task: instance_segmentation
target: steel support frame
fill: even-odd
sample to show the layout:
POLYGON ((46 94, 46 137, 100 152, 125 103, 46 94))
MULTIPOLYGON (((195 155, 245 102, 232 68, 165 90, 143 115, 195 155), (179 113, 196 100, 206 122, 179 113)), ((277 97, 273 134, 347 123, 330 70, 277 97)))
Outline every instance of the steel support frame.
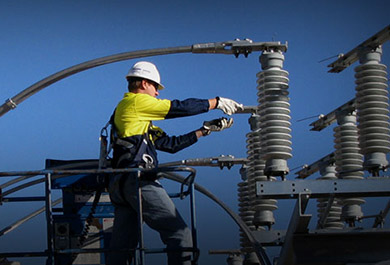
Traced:
POLYGON ((309 192, 311 198, 327 198, 333 195, 336 197, 350 197, 354 196, 367 197, 379 197, 390 196, 390 178, 386 177, 371 177, 373 178, 359 179, 348 179, 326 180, 306 180, 284 181, 274 181, 270 182, 264 181, 260 181, 256 183, 256 195, 262 198, 285 199, 297 198, 302 193, 309 192))
POLYGON ((286 233, 284 242, 283 247, 281 250, 279 259, 277 264, 290 265, 295 264, 295 258, 293 248, 293 242, 295 234, 306 233, 308 230, 308 225, 310 221, 312 215, 308 214, 304 214, 310 197, 310 193, 305 192, 299 194, 288 228, 286 233))
MULTIPOLYGON (((350 228, 352 229, 334 230, 316 230, 309 233, 294 234, 294 255, 295 264, 387 264, 390 259, 390 229, 372 229, 350 228)), ((282 265, 285 263, 277 263, 282 265)))
MULTIPOLYGON (((322 229, 309 231, 308 226, 311 218, 311 214, 305 214, 305 210, 309 200, 313 198, 328 198, 331 200, 337 197, 349 197, 353 196, 372 197, 377 197, 390 196, 390 178, 386 177, 374 177, 365 179, 310 180, 280 181, 258 181, 256 184, 256 194, 261 198, 290 199, 297 199, 296 204, 292 214, 288 228, 286 231, 281 230, 277 231, 260 231, 254 235, 263 245, 274 246, 283 245, 278 262, 279 265, 301 264, 319 264, 324 261, 327 264, 335 264, 341 261, 346 263, 353 262, 377 262, 390 259, 388 252, 390 245, 390 229, 375 229, 349 228, 341 230, 334 230, 322 229), (351 242, 356 242, 357 238, 366 238, 361 244, 355 244, 353 253, 344 246, 349 245, 343 241, 345 238, 351 242), (365 247, 366 243, 372 245, 368 248, 365 247), (344 247, 335 247, 341 244, 344 247), (311 247, 311 241, 315 246, 311 247), (326 252, 325 257, 321 256, 326 252)), ((390 201, 382 214, 386 215, 390 204, 390 201)))

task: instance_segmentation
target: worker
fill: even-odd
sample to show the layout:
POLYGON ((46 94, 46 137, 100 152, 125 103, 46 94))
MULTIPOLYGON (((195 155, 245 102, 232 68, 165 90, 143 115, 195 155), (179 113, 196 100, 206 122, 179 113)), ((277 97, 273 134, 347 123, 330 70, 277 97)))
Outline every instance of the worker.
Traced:
MULTIPOLYGON (((130 70, 126 77, 128 81, 128 92, 118 104, 112 117, 117 136, 114 140, 113 168, 139 168, 150 169, 157 168, 158 164, 156 149, 167 152, 174 153, 195 143, 200 137, 208 135, 212 131, 220 131, 230 127, 234 120, 224 118, 215 120, 196 130, 180 136, 169 136, 157 126, 153 125, 152 121, 188 116, 207 112, 213 109, 220 109, 226 114, 231 115, 244 106, 230 99, 220 97, 209 99, 203 99, 169 100, 156 98, 164 87, 160 81, 160 75, 155 65, 149 62, 142 61, 136 63, 130 70)), ((142 195, 142 203, 143 219, 148 226, 158 231, 163 242, 167 247, 168 265, 191 264, 191 252, 169 251, 175 249, 192 247, 191 232, 167 193, 158 180, 158 174, 143 172, 138 182, 142 195)), ((137 190, 137 173, 119 174, 111 177, 109 185, 110 198, 115 208, 115 215, 111 245, 111 249, 135 249, 138 243, 137 190)), ((108 254, 108 264, 115 265, 130 264, 134 253, 114 251, 108 254)))

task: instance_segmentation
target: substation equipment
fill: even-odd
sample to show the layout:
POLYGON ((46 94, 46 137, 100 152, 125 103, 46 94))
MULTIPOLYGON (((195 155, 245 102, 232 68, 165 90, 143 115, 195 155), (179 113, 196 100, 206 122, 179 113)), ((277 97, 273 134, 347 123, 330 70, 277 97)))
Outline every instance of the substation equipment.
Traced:
MULTIPOLYGON (((382 30, 339 58, 329 65, 331 73, 339 73, 359 60, 359 64, 355 69, 356 97, 310 124, 312 131, 320 131, 335 123, 334 134, 334 152, 329 154, 296 172, 296 180, 288 180, 287 176, 290 172, 287 162, 292 156, 291 122, 289 96, 289 74, 283 67, 287 45, 279 42, 254 42, 248 39, 171 48, 138 51, 109 56, 79 64, 47 77, 6 101, 0 108, 0 116, 13 109, 25 99, 51 84, 71 75, 94 67, 123 60, 176 53, 199 53, 245 55, 259 51, 261 70, 257 75, 257 106, 247 106, 239 114, 248 114, 250 131, 247 135, 247 157, 241 158, 226 156, 182 160, 163 164, 160 170, 165 177, 181 183, 180 191, 171 197, 190 197, 191 223, 195 246, 187 251, 193 251, 193 264, 197 264, 198 253, 194 191, 199 191, 221 206, 237 224, 240 230, 240 250, 211 250, 210 254, 228 254, 227 265, 286 264, 380 264, 390 260, 390 230, 384 227, 384 222, 390 208, 389 200, 382 211, 370 215, 363 213, 362 207, 368 197, 388 197, 390 193, 390 180, 386 173, 390 148, 390 127, 387 67, 381 63, 382 45, 390 39, 390 25, 382 30), (209 191, 195 183, 195 166, 230 168, 235 165, 241 165, 240 173, 242 181, 238 183, 239 213, 235 213, 209 191), (277 200, 294 200, 295 204, 288 226, 283 230, 272 229, 275 223, 274 211, 278 209, 277 200), (313 229, 308 228, 313 214, 307 213, 310 199, 317 199, 317 226, 313 229), (370 228, 359 226, 360 222, 372 218, 373 222, 370 228), (276 250, 280 253, 270 261, 268 250, 276 250), (306 179, 317 172, 321 175, 318 179, 306 179), (190 174, 184 177, 179 174, 184 172, 190 174)), ((46 211, 47 231, 47 249, 40 252, 24 252, 0 253, 0 259, 22 257, 47 257, 46 264, 104 264, 105 254, 110 251, 108 244, 110 239, 113 214, 113 208, 101 184, 108 175, 128 172, 136 169, 119 170, 113 169, 101 159, 69 161, 46 160, 46 169, 40 171, 20 172, 0 172, 1 177, 20 176, 0 186, 0 203, 23 201, 45 201, 45 207, 0 231, 0 236, 9 232, 24 222, 42 212, 46 211), (21 189, 45 182, 45 195, 38 197, 13 197, 9 195, 21 189), (54 208, 60 201, 52 202, 51 195, 52 189, 62 189, 62 207, 54 208), (8 187, 37 175, 45 177, 12 188, 8 187)), ((147 249, 144 245, 141 225, 140 244, 136 251, 138 264, 145 264, 145 254, 166 252, 165 249, 147 249)), ((103 148, 107 134, 102 131, 101 139, 103 148)))

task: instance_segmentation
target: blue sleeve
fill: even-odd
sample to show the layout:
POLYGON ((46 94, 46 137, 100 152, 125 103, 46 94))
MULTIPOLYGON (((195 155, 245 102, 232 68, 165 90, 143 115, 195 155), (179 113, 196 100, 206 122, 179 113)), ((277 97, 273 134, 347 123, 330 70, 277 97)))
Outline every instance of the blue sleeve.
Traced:
POLYGON ((189 116, 198 114, 208 112, 209 108, 209 101, 206 99, 200 99, 190 98, 182 101, 178 100, 172 100, 171 102, 171 106, 165 118, 166 119, 189 116))
POLYGON ((164 151, 170 153, 175 153, 197 142, 197 137, 195 132, 191 132, 184 135, 178 136, 168 136, 165 132, 154 141, 154 144, 157 150, 164 151))

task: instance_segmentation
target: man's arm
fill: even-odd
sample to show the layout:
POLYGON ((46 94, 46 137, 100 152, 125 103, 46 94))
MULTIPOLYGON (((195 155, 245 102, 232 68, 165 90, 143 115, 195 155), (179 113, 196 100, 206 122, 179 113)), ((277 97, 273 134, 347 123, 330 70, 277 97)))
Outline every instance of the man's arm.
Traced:
POLYGON ((205 121, 202 127, 192 132, 179 136, 169 136, 159 128, 155 126, 155 129, 152 134, 154 135, 154 143, 157 149, 163 151, 174 153, 183 149, 195 143, 200 137, 209 135, 212 132, 219 132, 226 129, 231 127, 233 124, 233 119, 221 118, 219 119, 215 119, 211 121, 205 121))
POLYGON ((158 150, 170 153, 175 153, 185 148, 190 146, 196 142, 199 137, 198 136, 196 131, 195 131, 179 136, 168 136, 165 132, 156 139, 154 140, 154 144, 157 150, 158 150))

